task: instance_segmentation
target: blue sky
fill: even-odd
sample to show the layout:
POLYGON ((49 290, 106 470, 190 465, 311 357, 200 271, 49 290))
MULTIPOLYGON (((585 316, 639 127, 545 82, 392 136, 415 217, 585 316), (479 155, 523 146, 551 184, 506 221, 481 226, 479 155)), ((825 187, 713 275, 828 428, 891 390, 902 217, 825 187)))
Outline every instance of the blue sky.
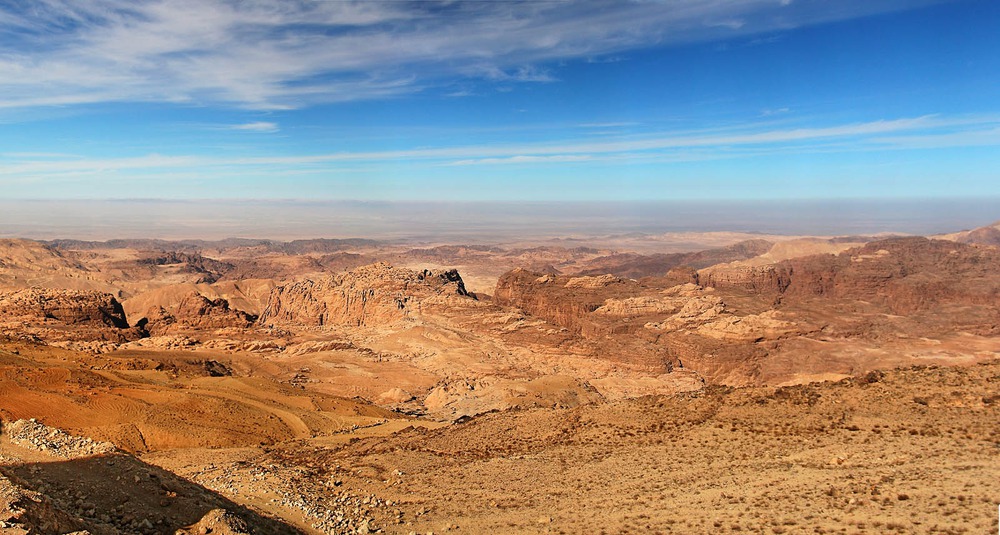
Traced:
POLYGON ((214 198, 372 200, 613 200, 1000 197, 1000 3, 993 0, 947 1, 857 0, 690 0, 499 2, 276 2, 11 0, 0 3, 0 189, 3 199, 214 198))

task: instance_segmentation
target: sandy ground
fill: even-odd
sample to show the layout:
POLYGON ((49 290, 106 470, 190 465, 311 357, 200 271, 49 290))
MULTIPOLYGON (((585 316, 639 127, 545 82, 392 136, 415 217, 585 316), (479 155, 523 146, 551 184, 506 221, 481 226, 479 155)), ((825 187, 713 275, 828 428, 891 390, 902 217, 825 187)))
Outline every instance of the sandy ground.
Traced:
MULTIPOLYGON (((470 533, 989 533, 995 528, 1000 472, 1000 427, 998 421, 1000 362, 968 367, 909 369, 866 378, 782 388, 713 389, 701 394, 641 399, 561 410, 509 411, 434 430, 405 429, 388 436, 359 437, 347 445, 312 440, 279 446, 254 460, 292 467, 313 466, 310 476, 296 479, 296 490, 332 507, 340 496, 364 496, 393 506, 359 506, 379 521, 372 525, 391 533, 456 531, 470 533)), ((149 459, 209 485, 212 481, 166 452, 149 459)), ((247 484, 233 476, 226 484, 242 497, 247 484)))

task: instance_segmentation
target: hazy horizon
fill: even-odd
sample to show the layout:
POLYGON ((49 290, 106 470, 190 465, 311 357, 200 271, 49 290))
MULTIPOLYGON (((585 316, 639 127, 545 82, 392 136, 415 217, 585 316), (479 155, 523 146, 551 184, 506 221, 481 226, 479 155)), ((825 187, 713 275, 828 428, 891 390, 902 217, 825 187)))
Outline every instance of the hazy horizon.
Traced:
POLYGON ((249 238, 282 240, 320 238, 366 238, 403 241, 497 243, 522 240, 645 234, 719 232, 830 236, 889 233, 925 235, 947 233, 988 225, 1000 219, 1000 199, 989 199, 698 201, 587 202, 434 202, 243 200, 0 200, 0 236, 36 239, 202 239, 249 238))

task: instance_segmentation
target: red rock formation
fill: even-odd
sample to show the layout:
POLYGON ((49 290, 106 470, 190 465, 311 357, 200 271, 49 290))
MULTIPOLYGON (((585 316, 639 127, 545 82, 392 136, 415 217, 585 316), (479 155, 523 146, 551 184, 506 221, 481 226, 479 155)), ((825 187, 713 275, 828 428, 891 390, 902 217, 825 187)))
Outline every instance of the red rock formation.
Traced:
POLYGON ((635 293, 639 287, 636 282, 609 276, 568 278, 528 271, 523 269, 514 269, 499 278, 493 298, 495 303, 505 306, 515 306, 535 316, 546 320, 585 336, 595 335, 605 331, 589 314, 605 304, 606 299, 635 293))
POLYGON ((737 288, 754 293, 784 292, 790 282, 790 273, 785 265, 774 265, 752 266, 738 265, 736 266, 721 266, 704 270, 699 273, 698 281, 706 286, 720 288, 737 288))
POLYGON ((0 294, 0 315, 7 318, 46 319, 54 319, 69 325, 81 324, 102 327, 112 327, 122 329, 129 327, 121 304, 110 294, 93 291, 82 291, 33 288, 9 293, 0 294))
POLYGON ((0 323, 13 328, 12 332, 30 335, 39 340, 47 342, 66 341, 107 341, 117 343, 138 339, 148 334, 141 328, 130 328, 121 305, 114 297, 109 294, 93 291, 84 291, 32 288, 0 294, 0 323))
POLYGON ((173 312, 160 307, 150 311, 142 324, 151 334, 156 335, 170 334, 185 329, 192 329, 207 330, 225 328, 246 328, 252 326, 257 317, 243 311, 230 308, 229 302, 224 297, 211 300, 197 292, 193 292, 181 300, 173 312))
POLYGON ((631 253, 616 254, 598 257, 588 261, 585 268, 578 271, 582 275, 591 275, 612 274, 617 276, 634 278, 663 276, 673 269, 685 266, 698 269, 722 263, 748 259, 765 253, 775 244, 762 239, 742 241, 729 246, 696 252, 646 255, 631 253))
POLYGON ((394 322, 405 318, 419 315, 423 306, 438 302, 442 304, 453 298, 476 298, 467 291, 459 274, 454 270, 436 274, 426 270, 422 272, 395 268, 383 261, 318 281, 308 280, 274 288, 259 321, 262 324, 295 324, 313 326, 331 324, 359 326, 394 322))
POLYGON ((756 294, 781 294, 784 299, 802 299, 820 297, 866 301, 885 306, 895 314, 906 314, 935 307, 944 303, 966 305, 993 305, 1000 299, 1000 252, 990 248, 984 248, 948 241, 911 237, 877 241, 834 255, 819 255, 788 260, 771 265, 755 267, 739 266, 723 266, 701 271, 701 280, 704 285, 720 288, 738 287, 756 294))

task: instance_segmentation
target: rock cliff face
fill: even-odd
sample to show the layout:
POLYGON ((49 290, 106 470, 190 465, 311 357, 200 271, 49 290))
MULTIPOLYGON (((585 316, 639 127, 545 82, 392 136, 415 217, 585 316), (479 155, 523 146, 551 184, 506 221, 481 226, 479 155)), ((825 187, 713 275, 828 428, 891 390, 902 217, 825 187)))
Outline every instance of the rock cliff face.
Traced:
POLYGON ((754 314, 744 306, 736 315, 715 290, 689 282, 663 287, 671 281, 652 278, 636 281, 610 276, 572 278, 514 270, 499 279, 494 299, 499 305, 515 307, 526 313, 559 326, 585 339, 593 357, 646 367, 663 374, 684 368, 695 371, 708 379, 739 383, 753 380, 757 373, 757 361, 768 353, 755 342, 782 337, 793 331, 795 326, 773 315, 754 314))
POLYGON ((456 299, 476 299, 466 289, 460 275, 454 270, 438 273, 425 270, 421 272, 395 268, 383 261, 318 281, 308 280, 274 288, 259 320, 260 324, 293 324, 309 326, 320 326, 329 324, 362 326, 390 323, 406 318, 420 316, 423 306, 448 303, 456 299))
POLYGON ((787 288, 791 281, 789 270, 783 265, 775 265, 753 266, 740 265, 711 268, 699 272, 699 281, 706 286, 715 287, 737 288, 755 293, 782 292, 787 288))
POLYGON ((601 325, 592 318, 591 313, 604 306, 608 299, 618 296, 634 294, 640 289, 636 282, 608 275, 593 277, 566 278, 524 270, 519 268, 505 274, 499 278, 493 298, 495 303, 505 306, 515 306, 533 315, 585 336, 593 336, 603 331, 601 325))
POLYGON ((226 328, 246 328, 252 326, 257 317, 240 310, 232 309, 228 301, 223 298, 210 299, 196 292, 193 292, 181 300, 173 312, 168 311, 160 306, 145 316, 147 321, 144 325, 152 335, 162 335, 175 333, 179 330, 191 328, 201 330, 208 330, 226 328))
POLYGON ((0 335, 14 338, 55 343, 69 341, 83 341, 121 343, 145 337, 148 333, 141 327, 130 328, 121 304, 110 294, 93 291, 85 291, 32 288, 8 293, 0 293, 0 335))
POLYGON ((8 293, 0 294, 0 315, 7 319, 21 318, 32 320, 54 319, 68 325, 82 325, 123 329, 129 327, 121 304, 110 294, 92 291, 81 291, 32 288, 8 293))
POLYGON ((788 261, 793 278, 786 293, 793 296, 808 296, 825 295, 830 297, 874 300, 888 306, 895 314, 905 314, 930 309, 945 303, 956 305, 995 305, 1000 297, 1000 252, 952 242, 922 238, 906 238, 874 242, 833 257, 825 256, 788 261))
POLYGON ((607 273, 622 277, 638 278, 643 277, 657 277, 665 275, 672 269, 684 266, 698 269, 722 263, 748 259, 765 253, 775 244, 761 239, 743 241, 729 246, 701 251, 685 253, 643 255, 634 253, 617 254, 595 258, 587 262, 587 266, 578 273, 582 275, 599 275, 607 273))
POLYGON ((819 255, 788 260, 765 266, 721 266, 704 270, 699 275, 704 285, 720 288, 740 288, 756 294, 781 294, 783 298, 796 299, 823 297, 834 299, 857 299, 885 306, 895 314, 905 314, 933 308, 944 303, 964 305, 994 305, 1000 297, 1000 251, 947 241, 913 237, 877 241, 834 255, 819 255))

